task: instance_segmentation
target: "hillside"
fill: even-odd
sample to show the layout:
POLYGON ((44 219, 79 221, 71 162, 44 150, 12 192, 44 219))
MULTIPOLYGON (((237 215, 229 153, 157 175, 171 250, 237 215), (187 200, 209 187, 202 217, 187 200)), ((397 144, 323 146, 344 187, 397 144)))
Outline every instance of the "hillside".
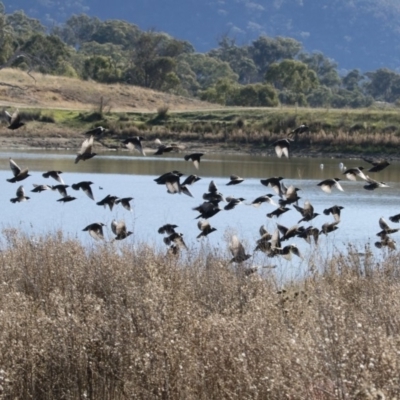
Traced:
POLYGON ((211 108, 216 109, 215 105, 198 100, 169 94, 135 86, 119 84, 102 84, 91 81, 83 81, 79 79, 33 73, 32 77, 25 72, 15 69, 2 69, 0 73, 0 107, 43 108, 81 110, 91 111, 98 110, 102 99, 104 111, 125 112, 156 112, 159 107, 166 107, 174 111, 181 111, 198 110, 211 108))
POLYGON ((302 42, 307 52, 320 51, 337 61, 341 69, 348 69, 358 68, 364 71, 385 67, 392 69, 398 68, 399 62, 398 42, 400 33, 399 26, 400 7, 398 0, 349 0, 324 1, 302 0, 256 1, 252 0, 222 1, 213 0, 206 2, 179 0, 166 2, 162 0, 139 0, 132 2, 117 0, 111 2, 103 0, 70 0, 62 2, 50 1, 15 0, 5 5, 7 13, 22 9, 32 17, 37 18, 50 27, 64 22, 74 14, 84 13, 102 20, 115 19, 125 20, 138 26, 144 30, 152 30, 165 32, 176 38, 189 41, 201 53, 217 47, 219 39, 226 34, 235 39, 238 44, 249 43, 260 35, 292 37, 302 42))

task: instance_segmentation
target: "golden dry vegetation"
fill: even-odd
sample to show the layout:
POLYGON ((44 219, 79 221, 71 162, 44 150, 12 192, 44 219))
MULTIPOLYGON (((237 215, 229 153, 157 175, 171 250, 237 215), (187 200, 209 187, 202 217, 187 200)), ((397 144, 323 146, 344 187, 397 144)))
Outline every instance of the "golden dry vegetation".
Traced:
POLYGON ((309 273, 295 282, 287 282, 283 291, 269 270, 246 276, 241 269, 207 247, 183 257, 166 257, 164 252, 139 243, 111 243, 85 248, 77 240, 64 237, 60 232, 40 237, 27 237, 10 229, 5 231, 0 256, 0 354, 0 397, 4 399, 248 399, 395 399, 400 397, 400 290, 398 253, 389 254, 383 262, 377 262, 366 248, 365 257, 352 249, 331 259, 323 259, 317 255, 309 263, 309 273))
POLYGON ((90 111, 98 108, 100 99, 103 98, 105 109, 117 112, 157 112, 158 107, 167 107, 172 110, 191 110, 196 109, 219 108, 214 105, 191 98, 172 95, 136 86, 119 84, 103 84, 92 81, 86 81, 74 78, 41 74, 35 72, 30 75, 20 70, 8 68, 0 70, 0 106, 8 106, 24 108, 40 108, 82 110, 90 111))

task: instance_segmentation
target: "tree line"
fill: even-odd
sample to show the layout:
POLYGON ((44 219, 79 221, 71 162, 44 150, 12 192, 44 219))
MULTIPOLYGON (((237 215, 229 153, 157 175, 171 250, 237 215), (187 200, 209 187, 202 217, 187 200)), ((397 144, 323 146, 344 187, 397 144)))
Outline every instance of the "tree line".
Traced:
POLYGON ((363 73, 358 68, 340 76, 337 63, 319 52, 306 53, 300 42, 292 38, 261 36, 248 45, 237 45, 234 39, 225 36, 220 39, 218 47, 206 53, 197 53, 191 43, 176 39, 167 34, 154 31, 142 31, 136 25, 120 20, 101 20, 84 14, 71 16, 64 24, 48 29, 38 20, 28 16, 21 10, 6 15, 4 6, 0 1, 0 68, 8 66, 50 74, 68 76, 105 83, 114 83, 118 82, 145 87, 178 95, 193 97, 224 105, 253 106, 276 106, 280 104, 318 107, 351 108, 366 107, 377 101, 393 103, 400 102, 400 74, 386 68, 363 73))

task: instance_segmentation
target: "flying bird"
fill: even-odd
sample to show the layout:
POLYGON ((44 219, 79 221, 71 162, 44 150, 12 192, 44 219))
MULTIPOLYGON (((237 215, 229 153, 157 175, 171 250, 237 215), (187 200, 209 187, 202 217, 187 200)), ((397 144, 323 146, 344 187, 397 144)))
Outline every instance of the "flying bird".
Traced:
POLYGON ((384 159, 377 160, 379 159, 375 159, 363 158, 364 161, 373 165, 368 171, 369 172, 377 172, 381 171, 385 168, 391 164, 386 160, 384 159))
POLYGON ((104 240, 103 227, 106 224, 102 223, 92 223, 84 228, 83 231, 87 231, 90 235, 90 236, 96 240, 104 240))
POLYGON ((231 252, 233 257, 230 261, 230 263, 234 262, 239 264, 245 261, 251 257, 251 255, 250 254, 246 254, 244 247, 240 242, 236 235, 233 235, 231 239, 229 246, 229 248, 231 252))
POLYGON ((25 196, 25 192, 23 186, 19 186, 16 192, 16 197, 9 200, 13 203, 26 201, 30 199, 29 197, 25 196))
POLYGON ((125 198, 118 198, 115 200, 115 204, 120 204, 126 209, 129 211, 132 211, 132 208, 130 204, 130 201, 134 199, 131 197, 127 197, 125 198))
POLYGON ((100 126, 99 126, 85 132, 85 135, 88 135, 98 137, 102 135, 107 130, 104 127, 100 126))
POLYGON ((132 234, 134 233, 132 232, 127 230, 127 229, 126 225, 124 221, 118 221, 114 220, 111 222, 111 226, 112 232, 117 236, 113 239, 116 240, 121 240, 126 238, 132 234))
POLYGON ((165 234, 170 235, 174 233, 175 233, 175 228, 179 227, 178 226, 174 224, 165 224, 158 229, 158 233, 161 234, 165 234))
POLYGON ((201 232, 197 237, 197 239, 202 238, 200 237, 205 237, 211 233, 217 230, 216 228, 212 227, 211 226, 208 220, 199 220, 198 223, 198 228, 199 228, 201 232))
MULTIPOLYGON (((108 205, 111 212, 114 206, 114 205, 118 199, 117 196, 114 196, 108 195, 100 201, 96 203, 97 205, 104 206, 105 209, 107 205, 108 205)), ((90 186, 89 187, 90 189, 90 186)))
POLYGON ((347 179, 351 180, 352 181, 356 181, 357 176, 364 180, 367 180, 367 178, 363 172, 361 171, 365 168, 361 167, 357 167, 359 168, 350 168, 344 171, 343 174, 346 175, 347 179))
POLYGON ((22 121, 21 123, 21 118, 18 110, 15 110, 13 114, 12 115, 7 111, 5 109, 4 113, 9 124, 9 125, 7 128, 11 130, 15 130, 19 128, 24 125, 25 125, 22 121))
POLYGON ((205 154, 202 153, 191 153, 193 154, 185 155, 184 158, 187 161, 191 160, 196 169, 199 169, 200 158, 205 154))
POLYGON ((35 188, 30 191, 36 193, 41 193, 42 191, 51 190, 53 188, 47 185, 43 185, 33 184, 34 187, 35 188))
POLYGON ((363 188, 367 190, 374 190, 378 188, 386 188, 390 186, 385 183, 386 182, 379 182, 371 178, 367 175, 366 176, 366 181, 369 183, 363 186, 363 188))
POLYGON ((137 137, 133 137, 125 139, 123 143, 129 150, 137 150, 141 155, 146 156, 141 143, 144 139, 144 138, 140 136, 135 136, 137 137))
POLYGON ((290 132, 295 135, 304 133, 308 133, 309 131, 309 127, 305 124, 304 123, 295 129, 290 132))
POLYGON ((293 139, 286 138, 284 139, 280 139, 271 144, 275 147, 276 156, 277 154, 278 158, 281 158, 283 156, 289 158, 289 155, 290 143, 292 140, 293 139))
POLYGON ((9 162, 9 164, 14 177, 10 179, 7 179, 7 181, 13 183, 24 180, 25 179, 29 176, 30 176, 29 171, 28 169, 21 170, 21 169, 10 157, 9 162))
POLYGON ((320 186, 323 191, 327 193, 331 193, 333 187, 334 187, 340 191, 344 191, 342 187, 339 182, 341 180, 338 178, 334 178, 330 179, 327 179, 317 184, 317 186, 320 186))
POLYGON ((302 208, 296 205, 293 205, 296 210, 301 214, 303 218, 297 222, 299 223, 303 221, 310 221, 320 214, 314 212, 314 209, 310 202, 307 199, 304 203, 304 207, 302 208))
POLYGON ((226 184, 229 185, 236 185, 241 183, 245 180, 244 179, 240 177, 235 175, 231 175, 230 177, 230 181, 226 184))
POLYGON ((92 151, 93 150, 94 138, 92 134, 90 137, 84 140, 81 146, 81 148, 77 155, 75 159, 75 164, 77 164, 80 160, 85 161, 92 158, 97 155, 97 154, 92 151))
POLYGON ((335 221, 340 222, 340 220, 341 210, 345 208, 343 206, 339 206, 335 205, 331 207, 323 210, 323 213, 326 215, 332 214, 335 221))
POLYGON ((82 190, 90 199, 95 200, 93 195, 92 190, 90 186, 91 185, 94 183, 90 181, 83 181, 75 184, 73 184, 71 185, 72 189, 77 190, 82 189, 82 190))
POLYGON ((58 171, 52 170, 44 173, 41 175, 45 178, 49 178, 50 177, 54 179, 59 182, 59 183, 64 184, 64 182, 60 175, 61 173, 62 175, 62 171, 58 171))

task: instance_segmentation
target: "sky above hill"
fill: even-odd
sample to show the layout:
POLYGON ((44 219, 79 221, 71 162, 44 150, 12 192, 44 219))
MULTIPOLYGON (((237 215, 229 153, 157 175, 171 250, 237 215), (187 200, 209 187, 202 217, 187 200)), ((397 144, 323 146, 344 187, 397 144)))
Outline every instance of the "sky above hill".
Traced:
POLYGON ((142 30, 150 29, 165 32, 176 38, 192 42, 197 52, 205 52, 218 46, 218 40, 225 35, 235 39, 238 45, 247 44, 261 35, 293 37, 303 43, 306 52, 320 51, 337 62, 342 70, 358 68, 365 72, 383 67, 400 71, 400 0, 207 0, 203 1, 193 0, 116 0, 110 1, 98 0, 13 0, 13 2, 3 1, 9 13, 21 8, 28 15, 39 19, 48 26, 63 22, 73 14, 85 13, 102 19, 122 19, 137 25, 142 30))

